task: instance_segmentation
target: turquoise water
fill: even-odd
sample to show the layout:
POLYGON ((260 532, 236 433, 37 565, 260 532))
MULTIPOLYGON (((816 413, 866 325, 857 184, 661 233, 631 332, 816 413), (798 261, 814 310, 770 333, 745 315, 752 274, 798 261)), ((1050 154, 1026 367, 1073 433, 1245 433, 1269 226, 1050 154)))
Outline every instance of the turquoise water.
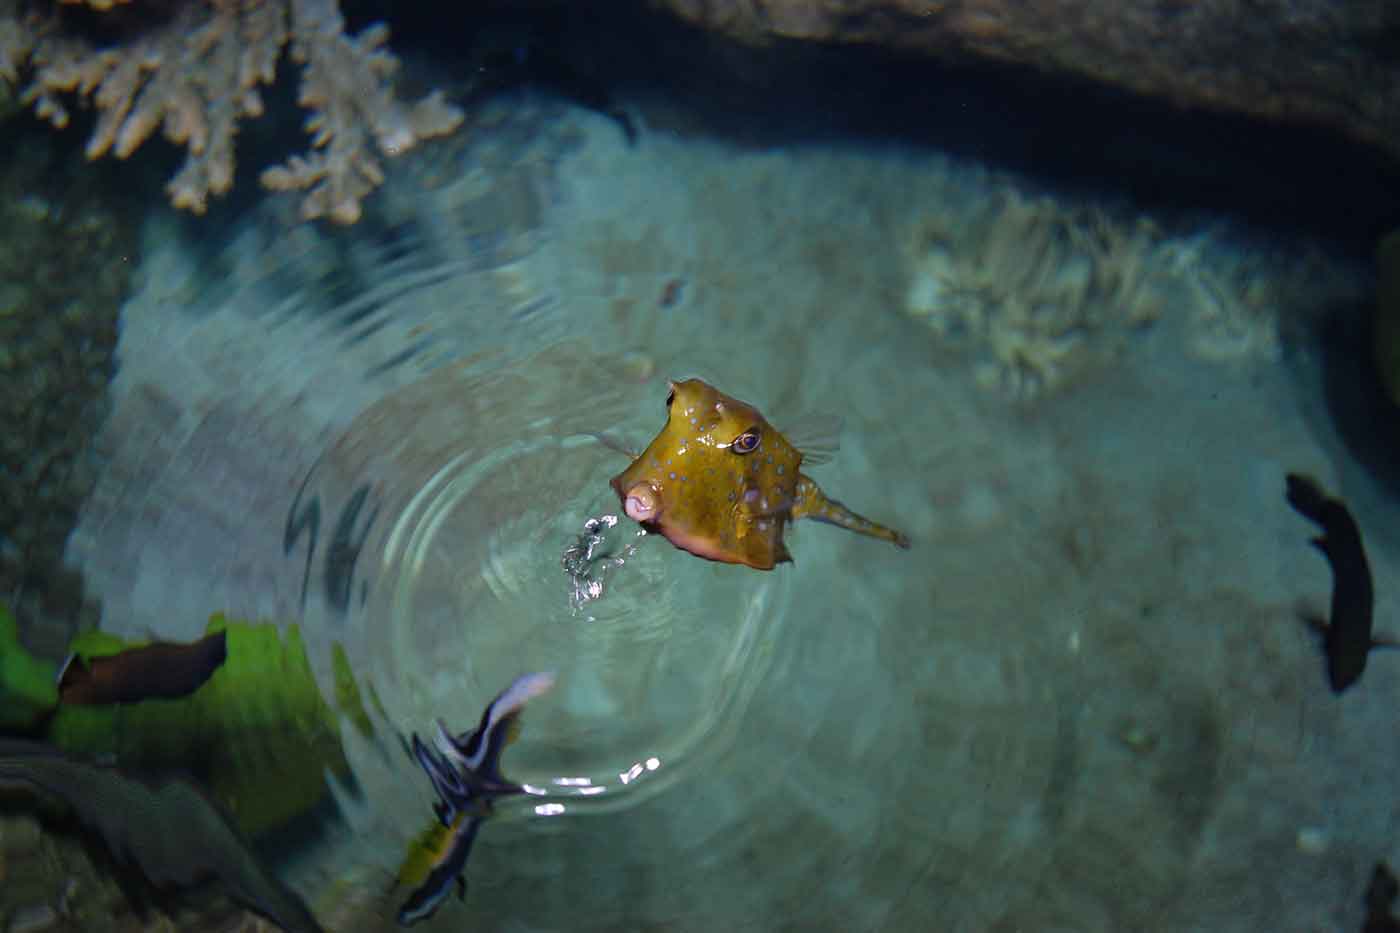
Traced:
POLYGON ((376 741, 342 730, 354 780, 336 780, 336 813, 284 870, 330 927, 367 930, 409 842, 431 818, 431 787, 395 735, 428 731, 435 716, 465 730, 497 691, 524 671, 555 670, 556 689, 531 703, 504 770, 533 791, 486 824, 467 869, 469 888, 425 925, 432 930, 1328 930, 1354 927, 1371 864, 1395 852, 1399 817, 1388 780, 1400 749, 1393 723, 1400 664, 1377 655, 1360 686, 1336 699, 1297 606, 1325 607, 1331 576, 1282 496, 1285 471, 1308 471, 1352 501, 1370 541, 1381 625, 1395 616, 1393 509, 1348 457, 1324 413, 1321 351, 1296 335, 1320 306, 1364 297, 1364 272, 1306 243, 1276 239, 1221 216, 1160 217, 1119 201, 1094 202, 928 149, 830 144, 760 149, 657 129, 631 149, 613 123, 585 111, 516 103, 511 127, 405 165, 377 197, 376 214, 345 232, 295 228, 254 210, 210 243, 165 216, 149 220, 138 289, 125 307, 104 473, 68 548, 115 631, 193 639, 211 611, 300 623, 326 690, 333 643, 379 700, 376 741), (621 512, 607 481, 627 463, 597 433, 639 450, 663 424, 667 379, 698 376, 759 407, 777 427, 818 412, 843 419, 840 454, 811 473, 832 496, 912 537, 909 552, 810 522, 791 529, 792 563, 769 574, 701 561, 620 519, 601 596, 579 606, 561 562, 589 519, 621 512))

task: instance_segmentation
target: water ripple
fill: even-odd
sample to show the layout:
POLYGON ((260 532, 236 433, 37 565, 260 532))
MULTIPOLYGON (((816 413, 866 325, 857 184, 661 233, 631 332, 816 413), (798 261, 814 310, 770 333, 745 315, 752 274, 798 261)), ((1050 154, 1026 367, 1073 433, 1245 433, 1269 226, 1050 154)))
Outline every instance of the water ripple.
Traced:
MULTIPOLYGON (((692 558, 624 520, 589 558, 609 560, 606 590, 580 614, 576 580, 561 572, 561 563, 590 519, 617 505, 607 482, 626 462, 589 433, 626 426, 643 394, 613 386, 610 360, 559 347, 520 366, 447 367, 369 407, 333 444, 308 481, 319 503, 358 502, 358 513, 381 517, 360 523, 360 603, 336 605, 312 594, 305 619, 308 642, 343 642, 359 679, 379 700, 389 733, 419 730, 436 716, 465 729, 500 686, 524 670, 556 670, 560 686, 528 709, 523 736, 506 758, 507 773, 534 792, 526 804, 538 817, 627 809, 684 780, 723 751, 771 657, 784 615, 787 576, 740 573, 692 558)), ((377 790, 389 809, 421 807, 421 793, 402 790, 424 784, 410 760, 390 754, 395 763, 376 777, 372 767, 357 776, 372 800, 377 790)))

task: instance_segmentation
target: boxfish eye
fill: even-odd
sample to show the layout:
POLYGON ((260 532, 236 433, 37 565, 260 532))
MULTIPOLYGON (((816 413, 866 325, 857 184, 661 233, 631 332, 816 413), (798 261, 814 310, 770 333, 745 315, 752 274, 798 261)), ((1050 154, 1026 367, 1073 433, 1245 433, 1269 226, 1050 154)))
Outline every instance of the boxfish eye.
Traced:
POLYGON ((746 454, 751 452, 756 449, 759 443, 760 437, 759 431, 752 428, 737 436, 731 443, 730 448, 733 452, 740 454, 746 454))

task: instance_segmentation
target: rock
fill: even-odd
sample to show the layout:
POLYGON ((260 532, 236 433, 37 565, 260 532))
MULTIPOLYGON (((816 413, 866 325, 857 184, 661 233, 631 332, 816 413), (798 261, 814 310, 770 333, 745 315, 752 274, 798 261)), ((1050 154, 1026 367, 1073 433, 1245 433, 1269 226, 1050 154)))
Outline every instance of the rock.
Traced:
POLYGON ((1244 113, 1280 121, 1324 125, 1400 156, 1400 55, 1392 54, 1400 40, 1400 4, 1379 2, 1343 4, 1328 0, 967 0, 651 0, 687 22, 753 44, 784 38, 817 42, 871 44, 921 53, 949 62, 1000 61, 1085 77, 1184 105, 1244 113))

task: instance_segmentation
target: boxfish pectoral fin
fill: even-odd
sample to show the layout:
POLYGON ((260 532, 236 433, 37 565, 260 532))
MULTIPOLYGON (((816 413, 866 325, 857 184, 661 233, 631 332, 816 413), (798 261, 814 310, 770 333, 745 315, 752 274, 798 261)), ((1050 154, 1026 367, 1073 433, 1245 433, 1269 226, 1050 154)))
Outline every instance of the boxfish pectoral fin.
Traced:
POLYGON ((897 530, 870 520, 851 510, 838 501, 827 497, 814 481, 804 475, 799 478, 796 500, 791 513, 793 519, 809 519, 835 525, 860 534, 888 541, 903 549, 911 547, 908 537, 897 530))
POLYGON ((840 416, 823 413, 809 413, 784 423, 783 434, 791 445, 802 453, 803 465, 816 466, 830 462, 840 449, 840 440, 843 429, 843 420, 840 416))
POLYGON ((764 489, 757 483, 749 482, 744 485, 743 490, 736 499, 731 509, 734 520, 752 520, 791 516, 797 500, 794 493, 789 493, 779 488, 764 489))

